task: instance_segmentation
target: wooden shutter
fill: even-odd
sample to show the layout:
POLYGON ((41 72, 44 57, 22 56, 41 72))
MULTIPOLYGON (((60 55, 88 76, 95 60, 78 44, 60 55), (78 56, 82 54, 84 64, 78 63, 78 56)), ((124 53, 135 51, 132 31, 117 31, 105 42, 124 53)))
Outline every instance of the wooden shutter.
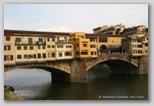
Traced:
POLYGON ((11 60, 13 60, 13 55, 11 55, 11 60))
POLYGON ((4 61, 6 61, 6 56, 4 56, 4 61))

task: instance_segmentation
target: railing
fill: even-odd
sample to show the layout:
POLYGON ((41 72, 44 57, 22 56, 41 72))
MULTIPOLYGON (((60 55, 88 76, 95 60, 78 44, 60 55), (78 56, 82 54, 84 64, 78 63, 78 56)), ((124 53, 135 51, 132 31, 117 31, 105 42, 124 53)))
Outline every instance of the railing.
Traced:
POLYGON ((36 44, 37 45, 46 44, 46 42, 42 42, 36 41, 30 42, 24 41, 26 42, 20 41, 22 42, 18 41, 15 41, 16 46, 17 45, 26 44, 36 44))

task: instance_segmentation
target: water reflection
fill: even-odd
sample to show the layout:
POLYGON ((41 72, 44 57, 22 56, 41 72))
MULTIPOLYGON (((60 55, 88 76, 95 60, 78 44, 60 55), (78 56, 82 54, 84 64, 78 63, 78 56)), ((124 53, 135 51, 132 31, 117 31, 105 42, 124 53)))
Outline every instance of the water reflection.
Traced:
MULTIPOLYGON (((66 83, 60 82, 51 82, 51 73, 44 70, 38 69, 19 69, 13 70, 4 74, 5 81, 4 84, 7 85, 13 86, 15 89, 15 93, 27 99, 45 99, 54 100, 52 99, 59 100, 97 100, 102 99, 100 100, 107 99, 102 97, 105 96, 143 96, 145 97, 141 99, 148 99, 148 76, 130 75, 110 75, 108 69, 101 68, 99 67, 95 67, 95 68, 88 72, 89 80, 87 84, 66 83)), ((140 98, 136 98, 134 99, 138 99, 140 98)), ((111 98, 114 99, 116 98, 111 98)), ((126 98, 129 99, 131 98, 126 98)))

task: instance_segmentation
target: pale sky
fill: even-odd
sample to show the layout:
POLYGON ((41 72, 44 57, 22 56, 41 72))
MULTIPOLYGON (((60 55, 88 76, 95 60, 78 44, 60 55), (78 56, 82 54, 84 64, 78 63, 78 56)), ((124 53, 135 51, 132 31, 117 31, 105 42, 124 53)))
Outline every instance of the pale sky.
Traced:
POLYGON ((146 25, 148 28, 148 4, 4 4, 4 29, 21 30, 41 31, 62 32, 80 32, 93 33, 92 29, 105 25, 111 26, 112 25, 116 25, 121 23, 125 25, 125 27, 130 27, 140 25, 146 25))

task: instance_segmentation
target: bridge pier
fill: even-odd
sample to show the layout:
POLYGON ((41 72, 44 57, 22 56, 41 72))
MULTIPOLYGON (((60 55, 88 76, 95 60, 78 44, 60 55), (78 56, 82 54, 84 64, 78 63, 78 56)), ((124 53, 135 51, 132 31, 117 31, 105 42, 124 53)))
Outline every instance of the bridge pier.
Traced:
POLYGON ((72 59, 71 66, 71 73, 70 78, 71 80, 70 79, 71 82, 80 83, 87 83, 88 78, 86 70, 86 60, 84 59, 74 59, 73 61, 72 59))
POLYGON ((148 56, 142 56, 139 60, 139 74, 141 75, 145 74, 143 75, 148 75, 148 56))

